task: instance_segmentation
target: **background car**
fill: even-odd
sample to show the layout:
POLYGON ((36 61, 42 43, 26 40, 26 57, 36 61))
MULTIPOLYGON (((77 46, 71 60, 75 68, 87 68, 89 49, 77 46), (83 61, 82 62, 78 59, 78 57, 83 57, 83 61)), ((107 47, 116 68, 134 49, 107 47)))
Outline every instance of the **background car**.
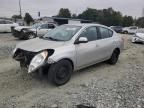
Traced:
POLYGON ((40 23, 37 23, 31 26, 22 26, 12 27, 11 30, 12 28, 12 33, 14 37, 20 38, 22 37, 20 37, 22 32, 24 29, 35 28, 39 27, 40 23))
POLYGON ((122 29, 122 33, 127 34, 132 34, 137 33, 135 32, 139 29, 138 28, 137 26, 132 26, 130 27, 126 27, 122 29))
POLYGON ((118 33, 122 33, 122 31, 123 27, 121 26, 111 26, 110 28, 114 30, 114 31, 118 33))
POLYGON ((20 37, 22 39, 31 39, 36 37, 40 37, 44 35, 50 30, 54 29, 57 25, 53 23, 41 23, 36 26, 29 28, 27 28, 23 29, 20 37))
POLYGON ((18 25, 18 24, 8 20, 0 19, 0 32, 11 32, 11 27, 17 27, 18 25))
POLYGON ((44 71, 48 73, 48 79, 53 83, 57 85, 62 85, 66 83, 70 80, 72 72, 89 66, 100 62, 106 61, 111 64, 116 64, 118 60, 120 54, 123 48, 124 44, 123 39, 116 34, 113 30, 105 26, 97 24, 66 24, 68 25, 63 25, 56 28, 50 31, 45 35, 41 37, 29 40, 21 43, 17 45, 13 52, 13 58, 18 61, 20 62, 20 66, 22 67, 26 67, 28 69, 28 73, 39 72, 44 72, 44 71))
POLYGON ((141 29, 137 30, 137 31, 133 37, 132 36, 132 41, 133 43, 138 42, 144 43, 144 29, 141 29))

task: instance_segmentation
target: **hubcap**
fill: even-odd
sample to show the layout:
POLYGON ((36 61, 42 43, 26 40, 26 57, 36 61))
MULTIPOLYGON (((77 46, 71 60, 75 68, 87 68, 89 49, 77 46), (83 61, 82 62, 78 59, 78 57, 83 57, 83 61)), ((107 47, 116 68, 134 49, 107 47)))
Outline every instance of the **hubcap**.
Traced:
POLYGON ((56 74, 56 78, 62 80, 60 79, 65 79, 67 76, 68 75, 66 67, 61 67, 56 74))
POLYGON ((33 34, 29 34, 29 38, 31 39, 35 37, 34 36, 33 34))

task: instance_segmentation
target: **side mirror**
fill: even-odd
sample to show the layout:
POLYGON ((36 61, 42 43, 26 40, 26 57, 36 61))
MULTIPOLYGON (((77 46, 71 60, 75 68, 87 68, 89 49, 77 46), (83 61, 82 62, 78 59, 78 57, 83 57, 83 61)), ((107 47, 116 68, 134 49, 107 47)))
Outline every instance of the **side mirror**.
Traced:
POLYGON ((81 37, 74 43, 76 44, 83 43, 87 43, 88 41, 89 40, 85 37, 81 37))

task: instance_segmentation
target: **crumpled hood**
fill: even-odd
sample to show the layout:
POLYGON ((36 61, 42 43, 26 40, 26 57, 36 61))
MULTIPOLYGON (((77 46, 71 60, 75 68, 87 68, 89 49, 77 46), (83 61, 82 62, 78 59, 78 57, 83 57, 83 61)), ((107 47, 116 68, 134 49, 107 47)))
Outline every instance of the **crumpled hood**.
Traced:
POLYGON ((136 37, 137 36, 144 39, 144 33, 136 33, 136 37))
POLYGON ((13 28, 18 31, 22 31, 20 30, 26 28, 31 28, 31 26, 20 26, 13 28))
POLYGON ((38 52, 42 50, 49 49, 54 49, 58 47, 62 46, 66 43, 65 42, 57 41, 46 40, 44 39, 37 38, 29 40, 19 43, 16 47, 18 50, 18 48, 21 49, 28 51, 34 52, 38 52))

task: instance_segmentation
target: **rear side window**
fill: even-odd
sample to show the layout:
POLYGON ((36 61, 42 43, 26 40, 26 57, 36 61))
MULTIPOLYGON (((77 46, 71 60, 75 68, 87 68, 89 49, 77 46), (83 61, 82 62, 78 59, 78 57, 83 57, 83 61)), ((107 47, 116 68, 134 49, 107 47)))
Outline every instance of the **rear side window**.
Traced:
POLYGON ((112 37, 113 33, 114 32, 108 29, 103 27, 99 27, 99 31, 102 39, 108 38, 112 37))
POLYGON ((109 30, 109 37, 112 37, 113 35, 113 31, 111 30, 109 30))
POLYGON ((129 29, 137 29, 137 27, 132 27, 129 29))
POLYGON ((80 37, 87 37, 88 41, 93 41, 97 39, 97 31, 96 27, 90 27, 86 29, 80 34, 79 38, 80 37))

